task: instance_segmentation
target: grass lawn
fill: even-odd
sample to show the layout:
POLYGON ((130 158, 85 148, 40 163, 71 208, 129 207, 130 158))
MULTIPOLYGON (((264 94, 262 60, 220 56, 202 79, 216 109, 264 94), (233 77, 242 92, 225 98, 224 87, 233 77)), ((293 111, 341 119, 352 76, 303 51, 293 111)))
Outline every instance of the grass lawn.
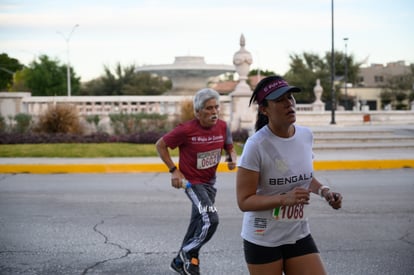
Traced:
MULTIPOLYGON (((10 144, 0 145, 0 157, 45 157, 76 158, 83 157, 87 158, 122 157, 154 157, 158 155, 154 144, 143 144, 121 143, 61 143, 57 144, 10 144)), ((237 144, 235 146, 238 155, 240 155, 242 150, 242 146, 237 144)), ((178 156, 178 149, 170 151, 172 156, 178 156)))

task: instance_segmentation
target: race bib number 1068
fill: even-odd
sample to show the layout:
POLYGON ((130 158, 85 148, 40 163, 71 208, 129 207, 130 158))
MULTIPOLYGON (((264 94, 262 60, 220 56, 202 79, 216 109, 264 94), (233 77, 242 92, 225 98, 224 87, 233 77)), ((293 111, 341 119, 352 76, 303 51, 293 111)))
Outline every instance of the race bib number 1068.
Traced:
POLYGON ((294 221, 301 220, 306 218, 305 210, 305 206, 302 204, 299 205, 285 206, 278 207, 273 209, 273 218, 280 221, 294 221))

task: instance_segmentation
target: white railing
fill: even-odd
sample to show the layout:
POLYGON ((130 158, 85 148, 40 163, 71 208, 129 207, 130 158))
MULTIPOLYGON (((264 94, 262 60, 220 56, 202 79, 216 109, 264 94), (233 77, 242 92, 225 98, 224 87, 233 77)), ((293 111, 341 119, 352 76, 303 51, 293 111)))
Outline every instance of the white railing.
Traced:
POLYGON ((296 111, 299 111, 310 112, 314 111, 313 106, 312 104, 296 104, 296 111))
MULTIPOLYGON (((47 110, 50 105, 57 104, 74 104, 81 116, 94 115, 98 115, 102 117, 106 117, 110 114, 119 113, 154 113, 166 115, 172 120, 179 118, 181 111, 182 103, 186 101, 192 101, 192 96, 79 96, 33 97, 28 93, 20 93, 0 92, 0 114, 4 117, 13 116, 19 113, 26 113, 36 117, 47 110)), ((368 123, 362 119, 365 114, 370 114, 370 119, 369 123, 378 124, 410 124, 414 123, 414 111, 374 111, 366 110, 364 111, 336 111, 337 123, 345 125, 366 124, 368 123)), ((329 125, 331 119, 331 115, 330 111, 325 111, 323 106, 317 110, 318 106, 310 104, 297 104, 297 121, 307 125, 329 125)), ((230 122, 231 118, 232 104, 230 96, 221 96, 221 118, 226 121, 230 122)), ((244 110, 249 110, 244 106, 236 106, 244 110)), ((253 120, 250 124, 254 124, 253 120)))
MULTIPOLYGON (((22 100, 23 107, 29 114, 37 116, 47 110, 50 105, 57 104, 70 104, 76 106, 80 115, 99 115, 103 116, 116 113, 155 113, 163 115, 167 115, 174 118, 181 113, 181 107, 184 102, 188 101, 192 102, 192 96, 73 96, 69 97, 63 96, 58 96, 54 97, 24 97, 22 100)), ((221 112, 223 119, 228 120, 230 117, 230 96, 220 96, 221 106, 221 112)))

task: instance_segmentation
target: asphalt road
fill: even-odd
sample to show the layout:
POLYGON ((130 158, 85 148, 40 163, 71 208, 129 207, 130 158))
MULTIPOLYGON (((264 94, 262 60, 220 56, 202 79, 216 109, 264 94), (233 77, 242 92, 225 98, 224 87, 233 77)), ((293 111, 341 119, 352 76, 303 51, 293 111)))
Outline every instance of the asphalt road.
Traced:
MULTIPOLYGON (((176 254, 187 225, 190 213, 189 203, 183 191, 170 188, 168 173, 129 173, 124 174, 0 174, 0 274, 170 274, 168 268, 172 257, 176 254)), ((408 274, 414 274, 414 169, 393 170, 317 171, 316 176, 325 183, 344 195, 343 209, 337 211, 330 209, 326 203, 316 195, 312 197, 310 222, 312 233, 317 243, 329 274, 408 274)), ((242 214, 237 207, 235 199, 235 173, 218 173, 218 192, 216 205, 220 216, 220 224, 215 236, 201 251, 200 260, 202 274, 248 274, 244 261, 240 233, 242 214)))

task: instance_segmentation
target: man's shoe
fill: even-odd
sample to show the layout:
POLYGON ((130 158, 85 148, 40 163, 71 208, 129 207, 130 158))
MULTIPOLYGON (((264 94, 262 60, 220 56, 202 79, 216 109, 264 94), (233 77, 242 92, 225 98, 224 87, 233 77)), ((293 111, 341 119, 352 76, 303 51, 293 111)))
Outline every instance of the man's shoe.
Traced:
POLYGON ((200 274, 199 267, 199 261, 198 259, 194 257, 190 258, 182 251, 180 253, 180 257, 183 262, 183 268, 184 274, 189 275, 198 275, 200 274))
POLYGON ((183 268, 183 263, 181 259, 177 255, 177 257, 173 259, 170 265, 170 270, 179 274, 185 275, 183 268))

